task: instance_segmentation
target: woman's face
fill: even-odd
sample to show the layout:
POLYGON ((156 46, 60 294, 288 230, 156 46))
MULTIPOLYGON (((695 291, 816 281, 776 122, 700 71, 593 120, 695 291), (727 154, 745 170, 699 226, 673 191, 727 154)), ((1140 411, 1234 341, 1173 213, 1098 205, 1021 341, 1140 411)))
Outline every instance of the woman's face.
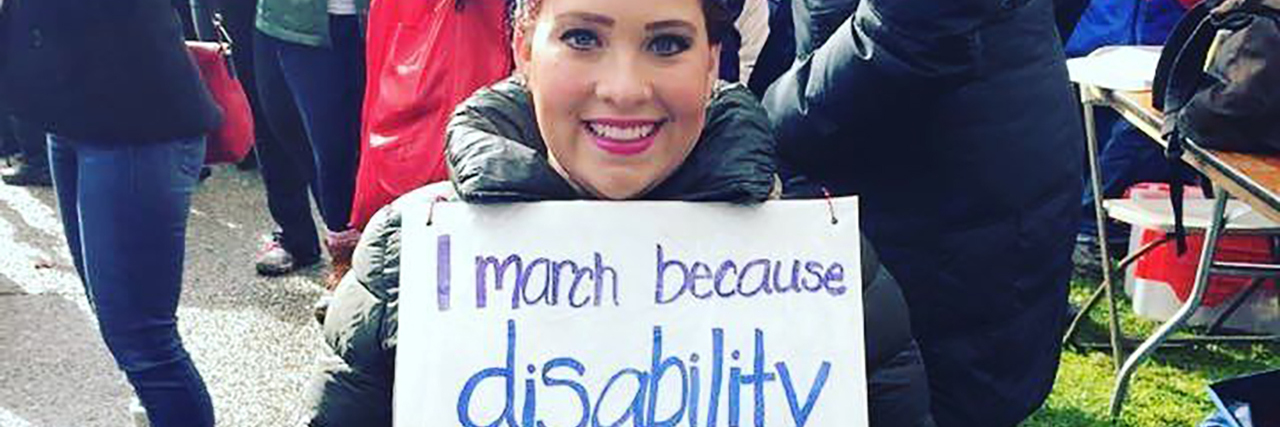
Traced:
POLYGON ((516 59, 531 91, 540 132, 547 145, 552 165, 574 185, 603 199, 625 199, 639 196, 672 174, 690 153, 703 129, 706 105, 717 76, 719 49, 710 45, 700 0, 541 0, 541 6, 522 39, 515 40, 516 59))

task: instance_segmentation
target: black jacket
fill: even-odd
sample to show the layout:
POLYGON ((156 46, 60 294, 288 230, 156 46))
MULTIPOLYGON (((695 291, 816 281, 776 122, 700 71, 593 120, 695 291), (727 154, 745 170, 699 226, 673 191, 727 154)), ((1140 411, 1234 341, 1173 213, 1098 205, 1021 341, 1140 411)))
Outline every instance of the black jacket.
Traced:
POLYGON ((74 139, 113 143, 152 142, 199 136, 219 125, 220 112, 213 102, 183 44, 182 28, 170 0, 5 0, 5 17, 0 29, 0 91, 12 105, 16 115, 53 133, 74 139))
POLYGON ((763 102, 778 132, 780 157, 790 166, 840 194, 861 195, 863 227, 904 290, 911 309, 912 323, 929 371, 934 416, 941 426, 1011 426, 1038 408, 1052 388, 1058 361, 1081 186, 1082 129, 1067 77, 1052 0, 795 0, 796 16, 810 18, 796 22, 798 62, 769 88, 763 102))
MULTIPOLYGON (((397 312, 401 213, 396 209, 404 201, 454 197, 475 203, 488 203, 584 198, 550 168, 535 124, 529 95, 523 87, 508 80, 478 92, 458 108, 448 128, 448 160, 453 181, 418 189, 378 212, 366 229, 356 251, 352 270, 338 286, 325 320, 324 336, 334 353, 327 360, 312 395, 310 426, 390 426, 392 381, 398 323, 397 312)), ((653 200, 679 200, 761 202, 775 195, 776 185, 772 140, 763 110, 744 86, 736 85, 718 89, 709 108, 707 128, 688 160, 669 178, 642 198, 653 200)), ((895 281, 879 263, 870 244, 862 243, 863 291, 872 424, 878 426, 924 426, 929 422, 927 391, 923 366, 911 335, 905 303, 895 281)))

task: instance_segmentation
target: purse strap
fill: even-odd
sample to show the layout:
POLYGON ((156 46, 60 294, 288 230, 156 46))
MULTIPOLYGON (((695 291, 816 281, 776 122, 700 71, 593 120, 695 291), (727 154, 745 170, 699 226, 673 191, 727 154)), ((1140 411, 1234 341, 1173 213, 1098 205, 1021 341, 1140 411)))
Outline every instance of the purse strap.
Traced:
POLYGON ((216 41, 219 45, 221 53, 225 55, 230 56, 235 43, 225 25, 225 21, 221 12, 217 12, 212 15, 212 22, 214 27, 217 40, 216 41))
POLYGON ((218 46, 218 53, 222 55, 225 60, 227 71, 233 80, 238 78, 232 54, 234 47, 234 41, 231 36, 225 25, 225 21, 221 12, 217 12, 212 15, 211 19, 216 37, 216 42, 218 46))

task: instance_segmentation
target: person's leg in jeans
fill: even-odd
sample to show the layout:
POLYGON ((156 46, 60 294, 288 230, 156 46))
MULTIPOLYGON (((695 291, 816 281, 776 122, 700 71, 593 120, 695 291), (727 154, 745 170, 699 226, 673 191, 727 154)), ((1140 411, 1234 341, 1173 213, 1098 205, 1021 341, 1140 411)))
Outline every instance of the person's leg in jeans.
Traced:
POLYGON ((205 145, 203 137, 137 145, 109 145, 49 136, 50 154, 59 206, 68 243, 106 345, 146 409, 152 427, 184 426, 201 427, 214 426, 213 407, 204 383, 182 343, 177 326, 177 310, 182 284, 186 228, 191 199, 204 158, 205 145))
POLYGON ((311 210, 309 187, 314 174, 311 149, 297 107, 280 67, 279 54, 280 41, 255 30, 254 51, 254 62, 259 104, 265 120, 263 124, 270 127, 274 138, 260 140, 257 149, 270 214, 280 229, 266 249, 259 256, 257 267, 259 273, 268 275, 283 274, 320 261, 319 240, 311 210))
MULTIPOLYGON (((69 246, 74 266, 79 277, 84 283, 85 279, 85 272, 81 254, 82 247, 81 243, 79 222, 75 220, 79 214, 78 207, 79 179, 78 156, 73 147, 55 144, 50 140, 52 136, 47 135, 48 154, 50 167, 55 189, 55 194, 65 237, 69 246)), ((94 300, 92 290, 86 286, 86 293, 91 304, 94 300)))
MULTIPOLYGON (((1109 108, 1095 107, 1094 112, 1098 140, 1099 166, 1102 170, 1104 194, 1108 195, 1115 192, 1115 188, 1108 188, 1106 184, 1109 177, 1113 187, 1119 182, 1115 179, 1118 172, 1114 166, 1104 164, 1102 160, 1106 155, 1107 149, 1111 144, 1113 132, 1121 118, 1109 108)), ((1095 216, 1091 176, 1087 174, 1082 177, 1084 190, 1081 199, 1082 216, 1077 237, 1078 243, 1093 245, 1096 239, 1095 216)), ((1124 231, 1113 226, 1108 228, 1109 236, 1113 243, 1119 242, 1124 231)), ((1088 158, 1085 158, 1085 171, 1089 170, 1088 158)))
POLYGON ((321 48, 281 42, 280 59, 284 73, 302 114, 314 155, 316 172, 315 187, 322 217, 329 232, 328 243, 334 267, 333 279, 339 279, 349 265, 351 253, 359 236, 349 225, 359 155, 361 110, 364 87, 364 48, 357 17, 353 15, 330 15, 331 47, 321 48))

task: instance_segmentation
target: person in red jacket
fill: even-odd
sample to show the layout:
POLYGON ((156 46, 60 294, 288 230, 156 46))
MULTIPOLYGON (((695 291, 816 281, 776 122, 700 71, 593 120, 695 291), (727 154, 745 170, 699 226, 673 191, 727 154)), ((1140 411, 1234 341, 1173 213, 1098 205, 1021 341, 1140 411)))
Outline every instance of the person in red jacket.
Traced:
POLYGON ((361 137, 361 156, 350 223, 362 229, 376 211, 401 195, 427 184, 447 179, 444 157, 444 128, 455 106, 476 90, 507 76, 512 68, 506 18, 509 0, 450 0, 426 2, 373 1, 370 6, 368 29, 366 86, 361 137))

